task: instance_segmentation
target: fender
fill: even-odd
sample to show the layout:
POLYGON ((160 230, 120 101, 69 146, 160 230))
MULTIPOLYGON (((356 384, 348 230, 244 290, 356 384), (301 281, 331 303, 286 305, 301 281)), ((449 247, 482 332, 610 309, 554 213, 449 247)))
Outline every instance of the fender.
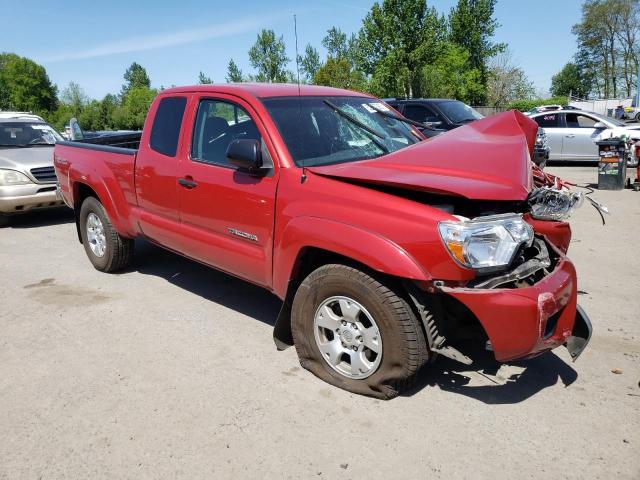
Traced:
POLYGON ((379 272, 403 278, 426 281, 431 280, 431 276, 419 263, 397 244, 378 234, 352 225, 320 217, 305 216, 292 219, 277 240, 274 250, 274 266, 273 289, 275 294, 284 299, 289 281, 294 275, 300 253, 304 248, 313 247, 329 251, 355 260, 379 272))
POLYGON ((100 175, 95 168, 90 168, 85 165, 80 164, 81 170, 76 164, 71 167, 69 173, 69 180, 73 206, 79 210, 82 205, 76 205, 79 184, 83 184, 93 189, 104 208, 111 222, 118 233, 123 236, 131 238, 135 237, 136 233, 132 222, 127 222, 126 218, 133 220, 130 216, 132 212, 124 195, 122 189, 117 183, 116 179, 109 175, 100 175))
POLYGON ((293 345, 290 323, 291 298, 295 291, 289 291, 290 281, 294 278, 303 249, 313 247, 332 252, 352 259, 382 273, 409 279, 427 281, 432 277, 403 249, 392 241, 375 233, 347 224, 319 217, 304 216, 295 218, 288 223, 276 244, 274 251, 274 272, 273 291, 284 301, 275 325, 273 335, 277 348, 281 350, 293 345))

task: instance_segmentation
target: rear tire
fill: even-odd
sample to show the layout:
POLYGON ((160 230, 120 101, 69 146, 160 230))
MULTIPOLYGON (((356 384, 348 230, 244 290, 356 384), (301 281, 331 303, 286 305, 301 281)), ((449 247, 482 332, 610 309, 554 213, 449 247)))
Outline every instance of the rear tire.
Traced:
POLYGON ((8 215, 0 214, 0 228, 7 227, 10 223, 10 218, 8 215))
POLYGON ((102 204, 95 197, 87 197, 80 208, 80 229, 85 251, 90 261, 97 270, 108 273, 120 270, 129 265, 132 259, 134 250, 134 241, 119 235, 110 221, 102 204))
POLYGON ((329 264, 316 269, 302 282, 295 295, 292 306, 292 332, 296 349, 302 366, 326 382, 351 392, 383 399, 391 399, 411 386, 419 369, 429 360, 429 353, 420 322, 399 289, 374 273, 368 274, 355 268, 338 264, 329 264))

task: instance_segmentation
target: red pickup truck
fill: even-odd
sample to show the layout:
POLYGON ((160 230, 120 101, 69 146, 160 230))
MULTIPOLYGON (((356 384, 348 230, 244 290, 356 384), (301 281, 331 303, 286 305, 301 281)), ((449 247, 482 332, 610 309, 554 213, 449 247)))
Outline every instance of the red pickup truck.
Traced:
POLYGON ((537 130, 536 123, 513 111, 483 119, 427 141, 410 122, 377 98, 350 91, 312 86, 243 84, 239 85, 203 85, 165 90, 153 101, 136 149, 84 142, 59 142, 53 155, 61 195, 76 214, 78 237, 94 267, 108 273, 126 267, 132 259, 135 238, 143 238, 165 248, 268 289, 284 301, 273 332, 278 349, 295 345, 302 366, 327 382, 356 393, 390 399, 408 386, 426 361, 440 354, 469 364, 473 362, 463 348, 470 342, 492 351, 498 361, 531 357, 564 344, 575 360, 589 342, 591 322, 577 304, 575 268, 565 255, 571 236, 566 218, 578 197, 534 182, 530 158, 537 130))

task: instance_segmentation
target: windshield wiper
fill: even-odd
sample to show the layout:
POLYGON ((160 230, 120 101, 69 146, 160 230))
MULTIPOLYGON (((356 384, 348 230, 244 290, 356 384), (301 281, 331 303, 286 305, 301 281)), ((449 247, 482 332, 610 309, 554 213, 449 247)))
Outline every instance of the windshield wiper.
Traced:
POLYGON ((333 110, 341 116, 346 119, 353 124, 357 126, 369 134, 368 137, 382 150, 386 153, 390 152, 387 147, 374 137, 378 137, 380 139, 384 139, 385 137, 374 129, 344 111, 330 101, 325 99, 324 102, 326 104, 333 110))

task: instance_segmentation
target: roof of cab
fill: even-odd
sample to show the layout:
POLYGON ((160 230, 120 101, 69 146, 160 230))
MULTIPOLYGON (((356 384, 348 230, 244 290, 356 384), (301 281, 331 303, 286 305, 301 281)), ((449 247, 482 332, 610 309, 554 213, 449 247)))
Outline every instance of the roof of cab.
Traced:
POLYGON ((359 96, 368 97, 369 95, 358 92, 330 87, 311 85, 305 85, 274 83, 228 83, 224 84, 206 84, 171 88, 161 91, 162 95, 178 93, 203 92, 237 94, 248 94, 260 98, 275 97, 308 96, 359 96))

